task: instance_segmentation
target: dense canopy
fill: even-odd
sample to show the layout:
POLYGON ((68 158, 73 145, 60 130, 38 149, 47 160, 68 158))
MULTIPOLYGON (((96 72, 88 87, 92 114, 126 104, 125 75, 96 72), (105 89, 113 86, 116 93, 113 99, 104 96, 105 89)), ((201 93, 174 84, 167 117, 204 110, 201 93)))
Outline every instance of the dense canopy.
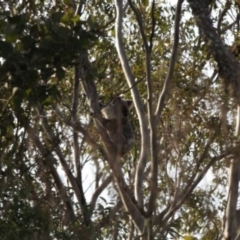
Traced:
POLYGON ((240 239, 238 235, 240 226, 238 198, 239 170, 240 86, 239 43, 240 2, 227 0, 148 1, 98 0, 77 1, 71 0, 21 0, 0 1, 0 170, 0 239, 186 239, 200 239, 204 240, 223 239, 227 240, 240 239), (134 109, 124 116, 127 120, 116 120, 116 133, 121 132, 120 122, 130 122, 135 134, 135 146, 124 155, 119 152, 117 141, 113 141, 102 115, 100 102, 107 104, 117 97, 133 100, 134 109))

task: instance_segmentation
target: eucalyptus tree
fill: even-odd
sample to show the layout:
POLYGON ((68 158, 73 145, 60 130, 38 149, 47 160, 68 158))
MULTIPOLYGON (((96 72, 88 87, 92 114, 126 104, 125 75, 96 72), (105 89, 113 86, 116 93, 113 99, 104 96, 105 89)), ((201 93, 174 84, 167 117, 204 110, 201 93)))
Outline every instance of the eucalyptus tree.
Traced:
POLYGON ((216 1, 199 0, 157 1, 74 1, 12 1, 1 1, 0 32, 1 78, 0 82, 1 100, 0 128, 1 178, 1 238, 6 239, 13 238, 66 239, 195 239, 238 239, 239 222, 238 218, 239 148, 238 134, 239 130, 239 106, 239 1, 220 0, 216 1), (135 145, 124 157, 104 126, 99 101, 107 103, 119 96, 132 100, 135 108, 129 115, 135 134, 135 145))

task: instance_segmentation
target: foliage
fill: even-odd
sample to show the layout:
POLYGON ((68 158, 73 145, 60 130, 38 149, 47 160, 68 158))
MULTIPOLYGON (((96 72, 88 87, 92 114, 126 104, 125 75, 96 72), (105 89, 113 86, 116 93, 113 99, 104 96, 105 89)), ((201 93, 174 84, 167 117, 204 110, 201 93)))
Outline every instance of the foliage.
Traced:
MULTIPOLYGON (((240 154, 234 131, 236 96, 227 86, 233 82, 222 82, 224 71, 209 46, 203 31, 197 29, 190 0, 182 5, 179 39, 174 71, 169 70, 174 53, 176 5, 169 1, 131 1, 124 6, 123 31, 124 48, 135 82, 134 86, 130 86, 124 67, 120 60, 115 36, 116 10, 113 1, 80 1, 79 6, 73 1, 0 1, 1 12, 0 21, 0 54, 1 58, 0 75, 0 157, 0 216, 1 239, 95 239, 218 239, 222 237, 223 217, 226 206, 227 171, 230 157, 240 154), (107 103, 115 96, 123 95, 136 101, 134 89, 138 90, 148 130, 147 142, 152 144, 144 149, 142 144, 143 132, 138 110, 129 115, 136 134, 136 145, 127 155, 113 161, 109 158, 106 140, 97 123, 99 111, 94 104, 95 98, 107 103), (137 167, 141 161, 142 152, 146 153, 142 178, 142 188, 143 206, 135 195, 137 167), (144 220, 144 231, 140 231, 124 200, 124 196, 129 197, 131 203, 144 220), (168 89, 161 114, 156 115, 159 99, 171 74, 171 83, 168 89), (154 187, 154 150, 157 162, 157 185, 154 187), (152 213, 149 198, 156 196, 152 213), (146 53, 150 54, 150 79, 147 74, 149 61, 146 53), (145 35, 148 48, 144 45, 142 29, 145 35), (156 126, 151 125, 151 116, 157 122, 156 126), (114 166, 119 170, 119 178, 115 175, 114 166), (96 87, 97 96, 89 94, 96 87), (157 138, 151 143, 151 133, 157 138), (149 84, 152 88, 149 96, 149 84)), ((238 58, 239 4, 223 0, 217 0, 207 5, 212 21, 228 52, 238 58)))

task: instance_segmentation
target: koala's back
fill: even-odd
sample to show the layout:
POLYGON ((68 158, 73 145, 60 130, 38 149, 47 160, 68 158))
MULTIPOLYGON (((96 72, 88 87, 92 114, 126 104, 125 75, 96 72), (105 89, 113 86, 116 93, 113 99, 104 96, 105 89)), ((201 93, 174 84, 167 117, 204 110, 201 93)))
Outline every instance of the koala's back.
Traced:
POLYGON ((134 132, 130 121, 128 116, 129 112, 129 108, 130 109, 132 105, 132 101, 128 100, 121 99, 119 96, 118 98, 116 98, 110 103, 102 108, 101 111, 103 115, 104 119, 103 120, 103 125, 106 129, 108 132, 109 136, 116 147, 118 147, 117 145, 121 146, 121 155, 123 155, 127 153, 133 146, 135 141, 134 132), (121 131, 120 136, 119 135, 119 130, 121 131))
POLYGON ((133 145, 134 147, 135 140, 135 136, 133 128, 131 123, 128 117, 123 119, 123 135, 125 140, 125 144, 123 146, 123 150, 125 153, 132 149, 133 145))

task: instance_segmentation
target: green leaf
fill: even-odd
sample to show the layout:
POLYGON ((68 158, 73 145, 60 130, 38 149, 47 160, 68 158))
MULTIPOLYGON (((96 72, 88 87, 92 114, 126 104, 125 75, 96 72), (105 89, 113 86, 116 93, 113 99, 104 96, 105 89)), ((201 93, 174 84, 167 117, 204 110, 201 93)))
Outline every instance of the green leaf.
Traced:
POLYGON ((148 0, 142 0, 142 3, 145 7, 148 6, 149 2, 148 0))
POLYGON ((90 15, 87 20, 88 26, 89 24, 90 29, 94 29, 96 25, 96 23, 94 17, 91 15, 90 15))
POLYGON ((13 48, 11 43, 5 41, 1 41, 0 39, 0 56, 6 59, 13 51, 13 48))
POLYGON ((14 24, 18 25, 18 24, 26 21, 26 19, 24 15, 16 15, 12 17, 10 16, 8 16, 8 21, 10 24, 14 24))
POLYGON ((72 14, 67 12, 68 13, 66 13, 62 16, 61 21, 62 22, 66 24, 69 24, 71 22, 73 14, 72 16, 72 14))
POLYGON ((16 41, 19 37, 20 36, 16 33, 12 32, 11 33, 7 33, 5 36, 6 41, 9 42, 16 42, 16 41))
POLYGON ((51 49, 52 49, 52 43, 51 39, 44 39, 40 44, 39 48, 42 49, 40 48, 44 49, 48 49, 46 50, 51 49))
POLYGON ((79 15, 74 15, 76 16, 73 16, 71 20, 72 20, 73 24, 74 23, 80 22, 80 18, 79 15))
POLYGON ((59 23, 61 20, 64 14, 61 12, 56 12, 52 14, 51 18, 54 23, 59 23))
POLYGON ((64 68, 58 67, 56 71, 56 75, 59 80, 62 80, 65 76, 65 71, 62 69, 64 68))

